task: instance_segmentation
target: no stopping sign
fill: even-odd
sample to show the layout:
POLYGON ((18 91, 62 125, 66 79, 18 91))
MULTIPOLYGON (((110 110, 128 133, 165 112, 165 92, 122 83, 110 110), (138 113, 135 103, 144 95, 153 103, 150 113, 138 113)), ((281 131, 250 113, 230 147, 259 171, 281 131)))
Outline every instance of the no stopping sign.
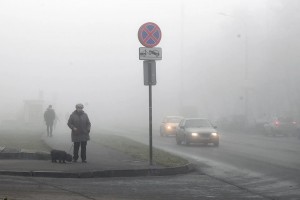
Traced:
POLYGON ((160 29, 159 26, 152 22, 147 22, 140 27, 138 31, 138 38, 141 44, 146 47, 150 48, 154 47, 159 44, 162 34, 160 29))

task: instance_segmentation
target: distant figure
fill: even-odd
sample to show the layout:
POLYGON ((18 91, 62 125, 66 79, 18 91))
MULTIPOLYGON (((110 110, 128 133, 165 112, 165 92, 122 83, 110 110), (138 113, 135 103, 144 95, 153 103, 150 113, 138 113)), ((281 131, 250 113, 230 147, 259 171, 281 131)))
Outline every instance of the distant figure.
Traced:
POLYGON ((76 107, 76 109, 70 116, 67 124, 72 131, 71 133, 71 137, 73 144, 74 142, 73 158, 73 162, 77 162, 79 156, 78 154, 80 146, 81 148, 81 158, 83 163, 86 163, 86 151, 87 141, 91 139, 89 135, 91 127, 91 124, 87 114, 83 111, 84 106, 82 105, 84 104, 78 104, 74 107, 76 107))
POLYGON ((47 135, 48 137, 52 137, 53 128, 53 124, 56 117, 54 109, 53 110, 52 105, 49 105, 47 109, 44 113, 44 119, 46 123, 47 129, 47 135))

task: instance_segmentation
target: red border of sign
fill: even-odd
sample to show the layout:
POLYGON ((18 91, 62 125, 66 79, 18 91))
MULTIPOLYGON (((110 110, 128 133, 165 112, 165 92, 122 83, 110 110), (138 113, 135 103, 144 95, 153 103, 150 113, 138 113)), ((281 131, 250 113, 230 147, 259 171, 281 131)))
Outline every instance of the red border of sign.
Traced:
POLYGON ((138 38, 141 44, 146 47, 150 48, 154 47, 158 45, 161 39, 162 35, 161 31, 158 25, 152 22, 148 22, 144 24, 139 28, 138 33, 138 38), (156 31, 160 31, 159 32, 160 37, 158 39, 156 38, 151 36, 152 34, 156 32, 156 31), (150 37, 156 42, 153 44, 147 44, 146 42, 149 38, 150 37), (150 35, 144 39, 142 37, 142 32, 145 31, 150 35), (149 30, 147 28, 147 26, 150 24, 154 26, 154 27, 152 31, 150 33, 149 30))

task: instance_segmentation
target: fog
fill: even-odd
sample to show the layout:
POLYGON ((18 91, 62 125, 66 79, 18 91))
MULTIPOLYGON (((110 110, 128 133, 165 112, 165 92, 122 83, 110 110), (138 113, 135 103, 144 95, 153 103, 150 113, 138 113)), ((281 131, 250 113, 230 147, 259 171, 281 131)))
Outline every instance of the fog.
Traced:
POLYGON ((75 104, 81 101, 85 106, 85 111, 89 114, 93 126, 104 126, 111 124, 118 126, 133 124, 146 126, 148 122, 148 87, 143 84, 143 61, 139 60, 138 48, 143 46, 138 41, 137 33, 140 26, 148 21, 158 24, 162 32, 162 38, 158 47, 162 48, 162 60, 156 62, 157 85, 152 87, 153 103, 153 118, 155 127, 165 115, 205 116, 215 120, 225 117, 236 116, 245 116, 252 122, 265 115, 286 115, 298 117, 300 113, 299 64, 298 52, 300 51, 300 29, 298 25, 300 4, 298 0, 181 0, 155 0, 151 1, 139 0, 103 0, 99 1, 41 0, 1 0, 0 5, 0 85, 2 110, 0 120, 24 119, 24 100, 41 100, 44 111, 51 103, 62 123, 75 108, 75 104))

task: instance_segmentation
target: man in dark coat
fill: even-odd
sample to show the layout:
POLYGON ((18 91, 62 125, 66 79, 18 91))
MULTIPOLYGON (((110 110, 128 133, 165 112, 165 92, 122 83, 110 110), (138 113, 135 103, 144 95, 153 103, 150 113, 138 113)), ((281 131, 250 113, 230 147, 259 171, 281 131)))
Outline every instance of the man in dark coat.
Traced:
POLYGON ((52 105, 49 105, 47 109, 44 113, 44 118, 47 128, 47 135, 48 137, 52 137, 53 128, 53 124, 56 116, 55 113, 54 108, 53 110, 52 105))
POLYGON ((84 104, 77 104, 76 106, 76 110, 71 114, 68 121, 68 125, 71 130, 72 130, 71 137, 73 144, 74 142, 73 158, 73 162, 77 162, 79 156, 78 154, 80 146, 81 148, 81 158, 83 163, 86 163, 86 148, 87 142, 90 138, 89 135, 91 127, 91 124, 87 114, 83 111, 84 106, 82 105, 84 104))

